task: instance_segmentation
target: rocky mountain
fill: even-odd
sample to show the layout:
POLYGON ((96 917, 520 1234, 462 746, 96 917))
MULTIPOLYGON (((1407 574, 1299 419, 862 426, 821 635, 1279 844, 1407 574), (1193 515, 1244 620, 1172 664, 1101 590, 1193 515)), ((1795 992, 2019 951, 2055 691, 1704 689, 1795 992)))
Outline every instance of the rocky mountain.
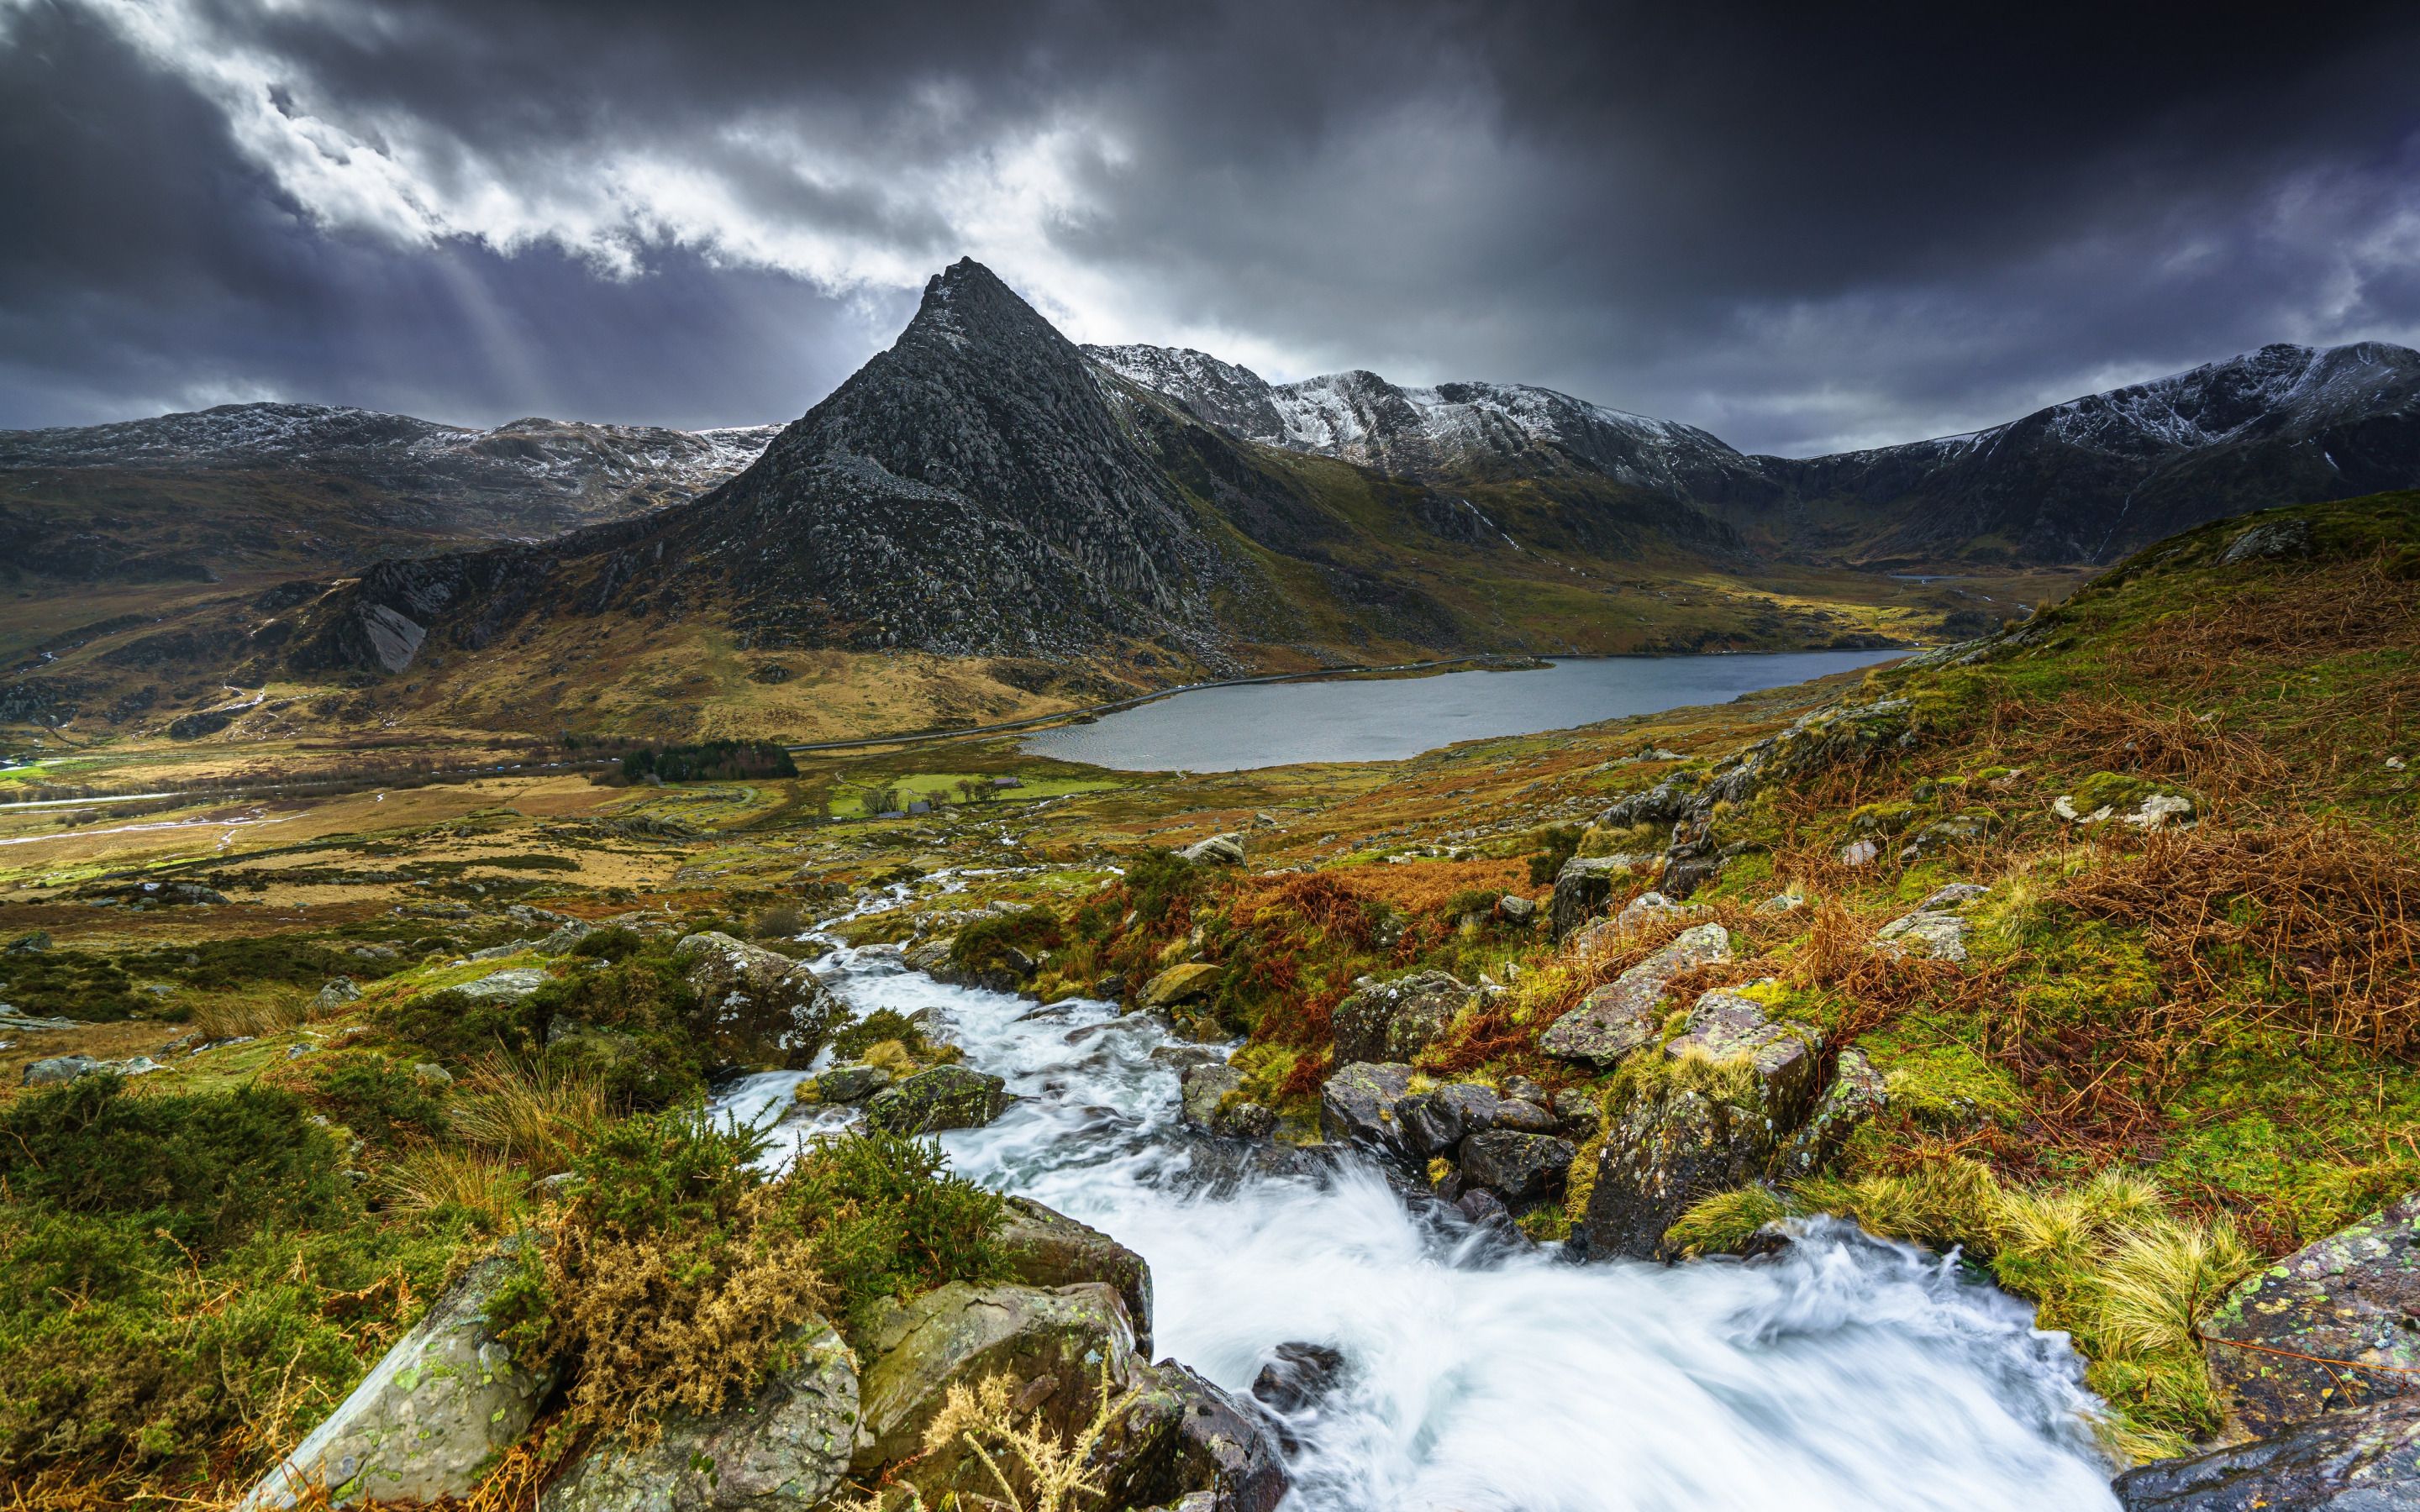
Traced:
POLYGON ((150 478, 166 490, 178 482, 251 480, 265 487, 317 478, 370 488, 410 526, 458 536, 544 535, 687 498, 718 485, 752 462, 781 428, 771 425, 700 431, 526 418, 483 431, 351 408, 253 402, 102 425, 0 433, 0 487, 62 473, 150 478))
POLYGON ((2071 401, 1978 433, 1809 459, 1743 455, 1702 430, 1605 409, 1548 389, 1477 382, 1410 389, 1361 370, 1274 386, 1249 370, 1191 350, 1132 346, 1087 348, 1107 369, 1185 405, 1202 419, 1259 443, 1343 458, 1439 486, 1468 479, 1563 476, 1579 471, 1713 511, 1781 550, 1883 563, 1949 559, 2031 563, 2100 563, 2183 528, 2249 507, 2351 497, 2420 483, 2420 353, 2383 343, 2323 348, 2281 345, 2164 378, 2071 401))
MULTIPOLYGON (((1336 466, 1308 470, 1103 368, 980 265, 965 260, 936 276, 902 336, 780 436, 737 478, 690 503, 535 546, 381 563, 318 609, 292 656, 303 670, 403 669, 429 638, 477 650, 535 615, 712 613, 752 648, 813 646, 1072 657, 1110 648, 1215 671, 1245 666, 1249 646, 1292 645, 1317 661, 1351 660, 1354 644, 1477 649, 1494 637, 1444 595, 1423 552, 1512 561, 1517 571, 1569 579, 1577 568, 1530 555, 1469 503, 1336 466)), ((1643 512, 1581 493, 1568 505, 1577 534, 1604 549, 1703 560, 1737 548, 1736 536, 1695 509, 1659 500, 1643 512)))

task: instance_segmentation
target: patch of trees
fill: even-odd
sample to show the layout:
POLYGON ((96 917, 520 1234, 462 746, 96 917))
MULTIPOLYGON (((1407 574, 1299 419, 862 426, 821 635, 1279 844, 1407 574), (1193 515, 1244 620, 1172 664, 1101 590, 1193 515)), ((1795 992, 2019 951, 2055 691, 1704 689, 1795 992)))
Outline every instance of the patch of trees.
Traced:
POLYGON ((692 745, 661 747, 629 752, 621 758, 622 776, 626 780, 668 782, 760 779, 796 777, 799 771, 785 748, 768 741, 714 740, 692 745))

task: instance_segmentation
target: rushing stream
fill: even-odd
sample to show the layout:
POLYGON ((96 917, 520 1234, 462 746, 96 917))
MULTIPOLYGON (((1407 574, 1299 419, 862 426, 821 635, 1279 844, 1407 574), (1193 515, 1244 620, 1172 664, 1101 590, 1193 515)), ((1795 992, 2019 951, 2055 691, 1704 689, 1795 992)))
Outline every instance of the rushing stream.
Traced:
MULTIPOLYGON (((1045 1008, 1006 995, 944 985, 905 967, 893 949, 840 949, 820 967, 853 1009, 935 1010, 970 1065, 1004 1076, 1020 1100, 993 1126, 941 1136, 958 1170, 1001 1190, 1026 1194, 1106 1231, 1146 1257, 1155 1281, 1156 1346, 1241 1396, 1277 1344, 1326 1343, 1347 1356, 1349 1383, 1292 1424, 1301 1444, 1288 1512, 1575 1512, 1601 1508, 2055 1509, 2115 1506, 2085 1419, 2093 1405, 2064 1337, 2035 1332, 2027 1308, 1935 1258, 1866 1239, 1845 1226, 1819 1227, 1777 1259, 1751 1265, 1564 1264, 1549 1250, 1517 1251, 1447 1218, 1417 1215, 1373 1169, 1351 1166, 1326 1180, 1255 1175, 1213 1195, 1185 1177, 1197 1147, 1182 1129, 1176 1071, 1151 1053, 1171 1041, 1148 1017, 1080 998, 1045 1008)), ((833 1113, 784 1113, 801 1073, 766 1073, 737 1083, 720 1104, 738 1119, 784 1118, 775 1159, 832 1125, 833 1113)))

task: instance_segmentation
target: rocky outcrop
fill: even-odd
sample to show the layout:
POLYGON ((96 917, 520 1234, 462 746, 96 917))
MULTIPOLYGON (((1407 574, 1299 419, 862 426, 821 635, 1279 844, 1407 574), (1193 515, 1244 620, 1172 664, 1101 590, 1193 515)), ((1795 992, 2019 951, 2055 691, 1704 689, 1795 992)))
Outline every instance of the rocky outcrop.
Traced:
POLYGON ((1883 1110, 1887 1104, 1886 1082, 1862 1052, 1853 1048, 1839 1052, 1831 1082, 1807 1122, 1794 1134, 1773 1164, 1772 1173, 1776 1180, 1796 1180, 1811 1175, 1831 1160, 1858 1123, 1883 1110))
POLYGON ((1698 965, 1730 958, 1730 933, 1719 924, 1702 924, 1683 932, 1668 945, 1624 972, 1614 982, 1592 989, 1578 1006, 1557 1020, 1540 1039, 1540 1048, 1550 1055, 1607 1070, 1653 1039, 1666 1011, 1666 993, 1670 982, 1683 972, 1698 965))
POLYGON ((1405 1154, 1397 1109, 1410 1090, 1414 1073, 1409 1065, 1356 1062, 1342 1066, 1323 1085, 1319 1119, 1323 1137, 1330 1143, 1349 1145, 1390 1157, 1405 1154))
POLYGON ((699 1038, 721 1066, 733 1068, 804 1070, 821 1047, 834 1024, 845 1018, 845 1010, 803 963, 715 931, 686 936, 675 945, 673 958, 702 1000, 699 1038))
POLYGON ((1405 978, 1361 987, 1336 1006, 1330 1018, 1337 1062, 1409 1062, 1435 1041, 1475 995, 1473 988, 1443 971, 1423 971, 1405 978))
POLYGON ((1225 1392, 1180 1364, 1168 1360, 1141 1373, 1140 1390, 1105 1433, 1094 1456, 1107 1493, 1104 1505, 1114 1507, 1180 1506, 1187 1512, 1274 1512, 1291 1485, 1278 1439, 1261 1414, 1246 1410, 1225 1392))
POLYGON ((493 1458, 527 1432, 552 1383, 551 1376, 522 1367, 488 1328, 485 1311, 520 1259, 510 1252, 491 1256, 473 1266, 283 1462, 260 1481, 241 1503, 241 1512, 289 1508, 323 1488, 331 1504, 347 1507, 365 1501, 427 1501, 468 1495, 493 1458))
POLYGON ((1181 1106, 1187 1125, 1202 1132, 1227 1137, 1254 1138, 1264 1136, 1276 1128, 1276 1113, 1265 1105, 1240 1095, 1244 1082, 1243 1073, 1222 1061, 1187 1066, 1182 1073, 1181 1106))
POLYGON ((866 1120, 875 1127, 896 1135, 922 1135, 954 1129, 985 1126, 1000 1117, 1012 1100, 1002 1078, 957 1065, 943 1065, 917 1072, 877 1092, 866 1105, 866 1120))
POLYGON ((584 1455, 539 1498, 540 1512, 809 1512, 839 1487, 849 1466, 858 1427, 859 1385, 854 1357, 830 1324, 817 1320, 797 1340, 798 1361, 773 1374, 749 1402, 706 1419, 678 1413, 662 1420, 659 1437, 637 1449, 610 1437, 584 1455))
POLYGON ((1494 1130, 1468 1136, 1459 1149, 1458 1168, 1465 1189, 1491 1192, 1514 1211, 1559 1197, 1576 1152, 1570 1142, 1546 1134, 1494 1130))
MULTIPOLYGON (((1674 1072, 1618 1117, 1606 1134, 1581 1228, 1590 1257, 1671 1257, 1662 1236, 1694 1201, 1761 1178, 1793 1150, 1816 1103, 1818 1042, 1809 1029, 1769 1022, 1754 1001, 1719 989, 1700 995, 1683 1032, 1664 1048, 1674 1072), (1706 1071, 1692 1075, 1692 1063, 1702 1063, 1706 1071)), ((1864 1091, 1863 1080, 1843 1091, 1835 1120, 1813 1147, 1844 1134, 1864 1091)))
POLYGON ((1573 858, 1564 864, 1556 876, 1549 910, 1551 928, 1556 940, 1562 940, 1591 919, 1605 912, 1617 889, 1637 870, 1636 857, 1619 856, 1603 857, 1573 858))
POLYGON ((1097 1410, 1104 1386, 1118 1394, 1138 1382, 1133 1326, 1116 1288, 1102 1282, 1086 1282, 1057 1288, 950 1283, 893 1309, 871 1331, 872 1360, 861 1370, 861 1414, 853 1463, 860 1473, 877 1471, 919 1453, 925 1426, 939 1410, 949 1386, 1002 1372, 1016 1378, 1025 1412, 1038 1412, 1056 1431, 1082 1427, 1097 1410))
POLYGON ((2411 1391, 2420 1361, 2420 1194, 2414 1194, 2351 1227, 2308 1245, 2242 1283, 2216 1308, 2202 1329, 2212 1379, 2229 1394, 2235 1415, 2251 1433, 2263 1434, 2321 1413, 2411 1391))
POLYGON ((1245 861, 1244 837, 1239 833, 1226 833, 1213 836, 1179 849, 1175 854, 1187 861, 1202 864, 1236 866, 1245 861))
POLYGON ((2290 1427, 2264 1439, 2142 1466, 2117 1478, 2112 1487, 2126 1512, 2384 1512, 2420 1506, 2420 1398, 2405 1397, 2336 1412, 2290 1427))
POLYGON ((1453 1083, 1431 1091, 1403 1097, 1396 1109, 1397 1138, 1405 1155, 1419 1161, 1445 1155, 1458 1149, 1468 1136, 1495 1128, 1504 1101, 1491 1088, 1476 1083, 1453 1083))
POLYGON ((995 1240, 1011 1277, 1029 1286, 1056 1288, 1088 1282, 1109 1285, 1119 1294, 1132 1328, 1138 1351, 1150 1352, 1153 1304, 1150 1269, 1142 1257, 1097 1230, 1030 1198, 1010 1196, 995 1240))

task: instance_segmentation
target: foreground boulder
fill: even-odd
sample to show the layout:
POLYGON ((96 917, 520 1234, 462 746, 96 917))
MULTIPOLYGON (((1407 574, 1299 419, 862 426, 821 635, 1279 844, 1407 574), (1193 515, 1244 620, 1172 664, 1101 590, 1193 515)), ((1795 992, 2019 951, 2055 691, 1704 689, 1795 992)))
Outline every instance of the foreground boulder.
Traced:
POLYGON ((1350 1063, 1340 1068, 1323 1086, 1319 1119, 1323 1137, 1330 1143, 1350 1145, 1389 1156, 1407 1154, 1402 1136, 1398 1107, 1409 1092, 1414 1073, 1410 1066, 1398 1063, 1350 1063))
POLYGON ((2420 1506, 2420 1398, 2406 1397, 2328 1414, 2258 1441, 2139 1467, 2118 1477, 2112 1485, 2121 1505, 2129 1512, 2381 1512, 2420 1506))
POLYGON ((874 1472, 919 1454, 925 1427, 941 1408, 951 1384, 970 1384, 996 1373, 1009 1374, 1019 1383, 1020 1415, 1040 1411, 1051 1429, 1064 1434, 1092 1421, 1105 1387, 1115 1395, 1135 1384, 1139 1372, 1132 1324, 1117 1290, 1101 1282, 1049 1288, 950 1283, 893 1309, 872 1330, 872 1363, 862 1369, 860 1385, 860 1421, 852 1464, 861 1473, 874 1472))
POLYGON ((1364 986, 1337 1005, 1331 1018, 1336 1062, 1409 1062, 1439 1038, 1453 1019, 1474 997, 1474 988, 1443 971, 1423 971, 1403 979, 1364 986))
POLYGON ((612 1438, 591 1449, 539 1498, 540 1512, 806 1512, 837 1489, 846 1473, 856 1439, 859 1386, 853 1355, 830 1325, 819 1320, 805 1334, 799 1363, 773 1375, 747 1404, 705 1419, 677 1414, 664 1419, 659 1439, 635 1450, 612 1438))
POLYGON ((1572 1143, 1551 1135, 1498 1130, 1471 1135, 1460 1148, 1459 1169, 1466 1189, 1490 1192, 1516 1211, 1560 1196, 1576 1152, 1572 1143))
POLYGON ((2232 1397, 2236 1417, 2254 1434, 2269 1434, 2288 1424, 2412 1390, 2415 1377, 2397 1373, 2420 1369, 2420 1196, 2416 1193, 2361 1223, 2305 1247, 2242 1283, 2216 1309, 2202 1329, 2212 1377, 2232 1397), (2319 1361, 2385 1367, 2376 1373, 2319 1361))
POLYGON ((1187 1512, 1272 1512, 1284 1498, 1290 1483, 1278 1439, 1262 1415, 1240 1407, 1228 1394, 1179 1363, 1168 1360, 1143 1372, 1137 1396, 1108 1427, 1094 1455, 1111 1507, 1181 1506, 1187 1512))
POLYGON ((1695 966, 1730 958, 1730 938, 1722 925, 1709 923, 1685 930, 1669 944, 1620 975, 1614 982, 1592 989, 1578 1006, 1556 1021, 1540 1040, 1540 1048, 1548 1054, 1607 1070, 1654 1038, 1667 1010, 1666 995, 1672 980, 1695 966))
POLYGON ((803 963, 716 931, 686 936, 675 946, 674 961, 703 1002, 698 1038, 721 1066, 800 1070, 812 1062, 834 1025, 845 1018, 845 1010, 803 963))
POLYGON ((1697 1057, 1743 1071, 1746 1081, 1740 1106, 1762 1118, 1768 1146, 1801 1125, 1812 1109, 1817 1082, 1816 1044, 1810 1030, 1770 1023, 1759 1003, 1736 994, 1717 989, 1701 995, 1693 1007, 1684 1030, 1665 1046, 1667 1057, 1678 1060, 1697 1057))
POLYGON ((1146 982, 1137 1000, 1139 1007, 1147 1010, 1164 1010, 1202 1000, 1218 986, 1223 975, 1222 967, 1211 963, 1183 963, 1159 972, 1146 982))
POLYGON ((1244 1081, 1243 1073, 1222 1060, 1187 1066, 1181 1074, 1181 1105, 1186 1122, 1197 1131, 1228 1137, 1262 1138, 1274 1131, 1278 1119, 1273 1109, 1240 1095, 1244 1081))
POLYGON ((1636 869, 1637 858, 1625 856, 1597 857, 1575 857, 1564 863, 1556 877, 1548 910, 1553 936, 1559 942, 1606 910, 1618 886, 1636 869))
POLYGON ((1864 1053, 1853 1048, 1839 1052, 1832 1082, 1807 1120, 1790 1140, 1773 1163, 1772 1175, 1776 1180, 1792 1181, 1809 1177, 1830 1161, 1857 1124, 1882 1111, 1887 1104, 1886 1082, 1864 1053))
POLYGON ((1730 1106, 1695 1090, 1670 1088, 1630 1108, 1607 1132, 1579 1233, 1588 1257, 1666 1258, 1663 1235, 1698 1198, 1743 1184, 1756 1173, 1754 1128, 1730 1106))
POLYGON ((293 1507, 324 1489, 329 1504, 345 1507, 369 1500, 419 1502, 469 1495, 494 1458, 525 1434, 552 1383, 551 1376, 524 1369, 488 1330, 485 1311, 518 1264, 517 1256, 507 1253, 489 1257, 472 1267, 302 1443, 247 1494, 240 1512, 293 1507))
POLYGON ((877 1092, 866 1105, 867 1121, 884 1132, 904 1135, 922 1135, 949 1130, 985 1126, 1000 1117, 1012 1100, 1002 1078, 957 1065, 942 1065, 915 1073, 877 1092))
POLYGON ((1010 1196, 995 1240, 1012 1278, 1030 1286, 1056 1288, 1086 1282, 1102 1283, 1115 1289, 1126 1310, 1138 1351, 1147 1354, 1151 1348, 1152 1288, 1150 1268, 1142 1257, 1105 1234, 1028 1197, 1010 1196))

